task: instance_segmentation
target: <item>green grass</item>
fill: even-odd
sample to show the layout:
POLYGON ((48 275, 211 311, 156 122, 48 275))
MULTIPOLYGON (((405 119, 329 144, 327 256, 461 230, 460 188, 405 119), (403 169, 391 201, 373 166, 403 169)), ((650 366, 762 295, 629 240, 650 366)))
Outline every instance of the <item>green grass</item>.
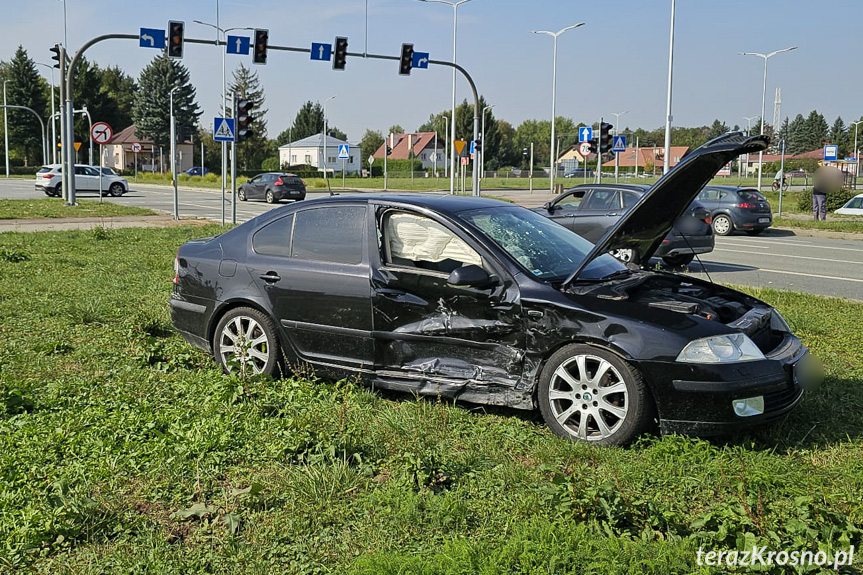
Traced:
POLYGON ((828 220, 820 221, 809 219, 774 218, 773 222, 773 226, 778 227, 785 227, 854 233, 863 233, 863 219, 851 217, 835 216, 828 213, 828 220))
POLYGON ((863 543, 863 365, 858 347, 863 303, 769 290, 751 290, 780 309, 796 331, 828 367, 826 384, 790 415, 767 430, 709 441, 680 437, 649 437, 630 449, 597 449, 555 438, 535 415, 375 393, 350 381, 322 382, 304 373, 285 380, 237 379, 221 374, 210 358, 190 347, 171 328, 168 311, 173 259, 181 242, 221 231, 214 227, 0 234, 0 572, 19 569, 42 573, 360 573, 364 574, 511 573, 709 573, 694 563, 697 547, 716 550, 763 544, 772 549, 842 549, 863 543))
POLYGON ((153 210, 130 206, 121 205, 107 201, 101 203, 91 200, 78 200, 78 206, 67 206, 61 198, 51 199, 46 198, 37 200, 0 200, 0 219, 70 218, 126 216, 145 215, 158 215, 153 210))

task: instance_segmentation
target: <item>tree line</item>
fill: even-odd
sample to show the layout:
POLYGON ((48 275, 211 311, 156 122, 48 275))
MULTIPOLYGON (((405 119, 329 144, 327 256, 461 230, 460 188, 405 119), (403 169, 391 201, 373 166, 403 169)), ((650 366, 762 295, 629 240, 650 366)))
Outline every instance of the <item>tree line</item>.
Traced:
MULTIPOLYGON (((116 66, 103 68, 82 58, 72 87, 76 109, 86 105, 94 121, 107 121, 117 133, 135 123, 137 137, 152 140, 158 147, 170 144, 170 92, 174 90, 174 111, 180 141, 203 142, 206 150, 205 166, 218 172, 221 164, 221 147, 212 140, 212 127, 200 125, 201 112, 187 68, 180 62, 159 54, 134 79, 116 66)), ((256 73, 241 64, 233 73, 229 89, 239 99, 253 102, 252 137, 238 145, 238 167, 244 171, 278 168, 278 147, 322 132, 324 121, 322 105, 308 100, 298 110, 291 125, 280 131, 275 138, 268 138, 264 90, 256 73)), ((551 121, 528 119, 516 126, 495 116, 492 108, 485 113, 485 133, 483 139, 486 169, 495 170, 504 167, 526 167, 528 158, 524 151, 533 143, 536 166, 547 165, 550 157, 551 121)), ((826 143, 838 144, 840 156, 854 155, 854 127, 839 117, 829 126, 822 114, 813 110, 805 117, 800 113, 792 119, 786 118, 775 135, 771 125, 764 125, 776 151, 779 140, 785 140, 788 155, 820 148, 826 143)), ((29 106, 47 121, 51 115, 51 85, 38 73, 37 64, 20 45, 11 60, 0 64, 0 82, 7 80, 7 104, 29 106)), ((31 114, 16 110, 8 110, 10 159, 28 167, 41 162, 41 130, 38 120, 31 114)), ((712 124, 696 127, 672 127, 671 145, 694 148, 727 131, 742 129, 739 125, 728 126, 717 118, 712 124)), ((555 118, 556 150, 561 152, 578 141, 578 128, 589 124, 598 129, 597 122, 585 123, 561 116, 555 118)), ((630 146, 663 146, 665 137, 664 126, 651 130, 618 126, 618 133, 628 135, 630 146)), ((386 130, 366 129, 360 141, 363 162, 381 146, 387 133, 406 133, 405 129, 395 123, 386 130)), ((452 114, 449 109, 428 115, 428 120, 416 128, 416 132, 436 132, 442 142, 448 141, 452 114)), ((456 139, 472 140, 474 106, 465 99, 455 109, 456 139)), ((84 115, 75 115, 75 137, 84 143, 80 157, 86 157, 89 126, 84 115)), ((347 141, 349 136, 336 126, 328 124, 328 135, 347 141)), ((54 87, 55 109, 60 110, 59 88, 54 87)), ((751 124, 752 133, 760 132, 759 119, 751 124)), ((484 96, 480 98, 480 111, 489 105, 484 96)))

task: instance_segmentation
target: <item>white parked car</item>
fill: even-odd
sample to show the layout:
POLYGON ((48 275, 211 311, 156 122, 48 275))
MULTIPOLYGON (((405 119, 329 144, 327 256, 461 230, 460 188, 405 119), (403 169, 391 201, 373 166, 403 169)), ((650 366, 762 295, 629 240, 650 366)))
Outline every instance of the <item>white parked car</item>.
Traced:
POLYGON ((834 214, 849 215, 863 215, 863 194, 858 194, 846 203, 843 207, 836 210, 834 214))
MULTIPOLYGON (((76 192, 98 192, 101 184, 101 195, 109 194, 115 197, 119 197, 126 193, 129 189, 127 180, 113 173, 110 169, 84 165, 75 165, 75 184, 76 192), (100 170, 102 174, 100 180, 100 170)), ((36 173, 35 189, 43 191, 46 195, 60 197, 62 193, 62 166, 58 164, 44 166, 36 173)))

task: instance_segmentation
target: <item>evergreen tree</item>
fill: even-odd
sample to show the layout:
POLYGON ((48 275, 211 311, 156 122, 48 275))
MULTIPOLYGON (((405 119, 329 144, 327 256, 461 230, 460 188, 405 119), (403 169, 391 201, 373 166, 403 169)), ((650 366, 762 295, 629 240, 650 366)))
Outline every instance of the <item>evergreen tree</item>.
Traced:
POLYGON ((804 152, 809 151, 806 146, 806 123, 802 114, 798 114, 790 124, 788 130, 788 139, 789 141, 787 151, 790 154, 798 154, 804 152))
POLYGON ((307 101, 301 108, 296 115, 290 132, 292 141, 297 141, 312 135, 321 133, 323 129, 323 125, 324 119, 322 106, 316 102, 307 101))
POLYGON ((828 139, 830 143, 838 145, 840 154, 843 156, 847 155, 848 148, 846 140, 847 130, 843 120, 839 115, 834 122, 828 133, 828 139))
POLYGON ((151 139, 156 145, 167 147, 170 143, 170 91, 176 87, 173 97, 174 113, 178 134, 192 134, 201 112, 195 100, 196 92, 189 80, 189 72, 182 64, 163 55, 159 55, 142 71, 138 81, 139 89, 135 97, 133 109, 133 117, 136 127, 136 133, 139 137, 151 139))
POLYGON ((235 95, 236 101, 246 100, 252 102, 252 114, 253 120, 250 125, 252 136, 245 141, 238 144, 238 163, 243 171, 260 168, 263 161, 268 155, 266 143, 267 123, 264 117, 268 110, 263 108, 265 97, 257 72, 253 72, 241 63, 239 68, 233 71, 233 80, 229 88, 235 95))
POLYGON ((406 133, 405 129, 401 126, 397 124, 393 124, 395 125, 390 126, 388 130, 388 134, 402 134, 406 133))
POLYGON ((827 141, 829 128, 827 123, 823 116, 813 109, 805 121, 806 132, 805 141, 806 151, 810 151, 821 147, 827 141))
MULTIPOLYGON (((37 72, 34 61, 30 59, 23 47, 19 46, 6 71, 8 82, 6 89, 6 100, 8 105, 24 106, 33 109, 45 122, 47 128, 50 124, 46 121, 50 114, 50 110, 46 93, 46 83, 37 72)), ((42 124, 30 111, 10 108, 7 112, 10 147, 22 157, 26 166, 36 162, 42 162, 43 138, 42 124)))
POLYGON ((722 135, 728 132, 729 130, 727 126, 724 122, 721 122, 716 118, 713 123, 707 131, 706 136, 705 142, 722 135))

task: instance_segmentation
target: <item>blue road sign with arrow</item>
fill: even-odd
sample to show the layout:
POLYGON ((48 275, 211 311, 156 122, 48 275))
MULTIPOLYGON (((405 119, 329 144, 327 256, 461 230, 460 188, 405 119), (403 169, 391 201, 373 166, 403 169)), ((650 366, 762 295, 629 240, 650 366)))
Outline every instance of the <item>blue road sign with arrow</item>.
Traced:
POLYGON ((232 118, 226 118, 214 117, 214 141, 221 142, 231 142, 235 140, 234 119, 232 118))
POLYGON ((311 60, 329 61, 331 59, 332 49, 332 44, 326 43, 317 43, 313 42, 311 49, 311 60))
POLYGON ((592 141, 593 137, 592 136, 592 127, 586 126, 579 128, 579 141, 580 143, 592 141))
POLYGON ((412 58, 412 68, 424 69, 428 69, 429 59, 429 53, 421 52, 414 52, 412 58))
POLYGON ((612 152, 626 152, 626 136, 614 136, 613 141, 613 145, 612 152))
POLYGON ((165 36, 166 38, 165 30, 161 29, 155 29, 141 28, 139 35, 139 46, 142 47, 149 48, 164 49, 165 45, 165 36))
POLYGON ((227 54, 235 54, 248 55, 250 52, 250 37, 235 36, 227 35, 226 50, 227 54))

